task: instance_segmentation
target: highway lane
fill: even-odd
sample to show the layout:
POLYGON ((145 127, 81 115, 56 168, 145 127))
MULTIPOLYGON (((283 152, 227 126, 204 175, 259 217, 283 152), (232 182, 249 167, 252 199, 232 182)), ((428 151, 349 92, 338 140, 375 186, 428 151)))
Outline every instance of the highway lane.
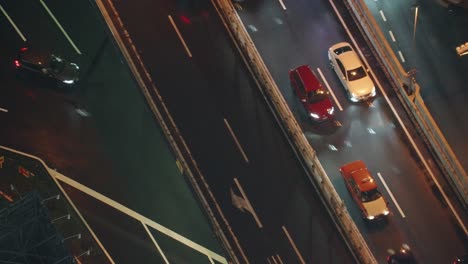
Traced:
MULTIPOLYGON (((242 3, 242 9, 238 12, 280 89, 303 127, 311 144, 317 152, 324 167, 379 261, 383 262, 388 248, 394 248, 405 241, 412 245, 418 258, 424 263, 441 263, 449 261, 453 256, 460 255, 467 251, 466 239, 455 226, 447 206, 433 194, 429 177, 411 148, 410 144, 380 91, 377 98, 370 104, 352 104, 345 99, 343 89, 334 72, 330 69, 326 53, 331 44, 351 40, 341 25, 328 1, 317 2, 293 1, 285 3, 287 10, 283 11, 280 2, 272 1, 262 1, 254 7, 248 2, 242 3), (339 166, 357 159, 363 159, 378 181, 381 190, 389 201, 393 213, 387 226, 375 227, 366 227, 361 220, 358 209, 347 192, 338 170, 339 166), (319 77, 318 67, 344 109, 336 114, 336 122, 317 126, 310 123, 303 109, 291 90, 287 74, 288 70, 303 64, 309 64, 319 77), (384 184, 377 173, 381 175, 389 189, 384 188, 384 184), (391 199, 390 191, 396 199, 391 199), (398 206, 402 209, 400 213, 398 206)), ((359 45, 367 59, 372 62, 373 70, 377 66, 361 37, 357 36, 359 45)), ((400 114, 404 112, 392 95, 391 100, 400 114)), ((348 16, 346 22, 353 33, 358 33, 348 16)), ((406 126, 411 126, 404 113, 401 118, 406 126)), ((421 145, 413 131, 409 133, 420 147, 421 145)), ((390 91, 388 84, 382 82, 384 90, 390 91)), ((462 211, 463 220, 466 220, 466 213, 462 211)), ((384 75, 380 73, 379 78, 384 75)))
POLYGON ((149 72, 171 113, 235 232, 251 263, 272 263, 274 257, 282 259, 283 263, 298 263, 298 257, 284 230, 288 232, 306 263, 353 263, 351 256, 296 158, 239 56, 216 13, 209 1, 199 1, 193 6, 187 5, 190 1, 182 1, 159 3, 144 0, 138 4, 113 1, 149 72), (258 222, 247 212, 241 212, 232 205, 230 189, 241 195, 238 185, 233 182, 236 178, 253 207, 258 218, 258 222))
POLYGON ((421 94, 426 104, 466 171, 468 167, 468 143, 461 139, 468 133, 468 120, 466 116, 468 95, 466 88, 468 77, 466 73, 468 69, 468 61, 466 57, 458 57, 455 51, 456 47, 468 41, 468 32, 466 28, 468 21, 468 14, 466 10, 460 13, 450 13, 447 8, 437 1, 419 0, 418 5, 418 15, 415 34, 413 42, 415 7, 407 1, 394 1, 390 3, 385 1, 366 1, 367 5, 401 62, 405 70, 417 69, 416 78, 422 87, 421 94), (400 51, 403 57, 403 62, 397 51, 400 51), (391 30, 394 40, 389 36, 391 30), (386 21, 383 20, 382 13, 384 16, 386 21))
MULTIPOLYGON (((25 43, 3 13, 0 17, 0 33, 7 41, 0 47, 2 95, 0 99, 0 106, 9 111, 0 113, 0 121, 3 125, 0 131, 1 144, 39 156, 54 168, 72 178, 190 239, 219 253, 223 253, 206 217, 179 169, 159 126, 155 122, 130 73, 109 37, 93 6, 88 2, 70 5, 62 2, 50 1, 49 8, 78 47, 82 55, 77 52, 43 7, 36 2, 29 5, 17 2, 1 3, 8 15, 26 38, 25 43), (82 79, 79 87, 69 93, 61 92, 51 89, 44 83, 34 83, 27 80, 16 79, 12 62, 19 48, 25 44, 33 48, 56 51, 82 66, 82 79), (83 106, 90 116, 79 115, 77 105, 83 106), (27 19, 42 23, 28 23, 27 19)), ((71 195, 117 263, 130 263, 135 260, 141 263, 160 262, 162 258, 141 223, 104 205, 93 197, 83 195, 69 187, 71 195)), ((198 253, 150 228, 169 260, 197 263, 200 258, 198 253)))

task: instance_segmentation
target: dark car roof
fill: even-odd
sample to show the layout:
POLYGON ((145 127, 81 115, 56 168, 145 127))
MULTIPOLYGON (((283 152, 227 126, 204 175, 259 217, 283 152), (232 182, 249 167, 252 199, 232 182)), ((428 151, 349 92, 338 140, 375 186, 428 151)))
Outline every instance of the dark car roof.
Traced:
POLYGON ((40 52, 37 50, 26 48, 20 52, 20 58, 21 60, 44 65, 48 64, 50 60, 50 54, 52 53, 44 52, 40 52))

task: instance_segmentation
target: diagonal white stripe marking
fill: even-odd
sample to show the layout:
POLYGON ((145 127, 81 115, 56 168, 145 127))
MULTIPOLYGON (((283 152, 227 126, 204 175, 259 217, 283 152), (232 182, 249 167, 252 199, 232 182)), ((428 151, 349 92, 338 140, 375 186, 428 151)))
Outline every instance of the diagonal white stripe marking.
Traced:
POLYGON ((82 54, 78 47, 77 47, 73 41, 64 29, 56 18, 47 6, 43 1, 44 0, 40 0, 40 1, 42 5, 49 15, 59 28, 62 32, 66 38, 78 54, 82 54))
POLYGON ((186 52, 191 59, 192 55, 187 45, 180 32, 173 19, 171 15, 168 15, 168 17, 171 23, 179 38, 183 45, 186 52))
POLYGON ((284 232, 295 252, 298 257, 301 264, 306 264, 306 262, 304 260, 295 243, 287 230, 285 226, 282 226, 282 228, 284 232))
POLYGON ((249 160, 238 139, 237 138, 232 129, 226 118, 224 118, 224 122, 229 131, 235 142, 242 155, 243 156, 246 163, 249 163, 249 160))
POLYGON ((148 235, 151 239, 155 245, 159 253, 160 253, 166 264, 169 264, 169 262, 166 257, 164 253, 161 249, 159 245, 150 231, 147 226, 143 223, 142 224, 148 235))
POLYGON ((26 42, 26 38, 25 37, 16 25, 11 18, 0 4, 0 9, 10 23, 14 28, 15 30, 24 42, 25 40, 26 42))
POLYGON ((169 229, 144 216, 105 196, 93 190, 88 187, 65 176, 59 173, 55 173, 54 177, 63 182, 100 201, 117 210, 141 222, 146 225, 150 226, 160 232, 195 250, 212 258, 221 263, 226 264, 228 263, 226 259, 218 254, 192 241, 169 229))

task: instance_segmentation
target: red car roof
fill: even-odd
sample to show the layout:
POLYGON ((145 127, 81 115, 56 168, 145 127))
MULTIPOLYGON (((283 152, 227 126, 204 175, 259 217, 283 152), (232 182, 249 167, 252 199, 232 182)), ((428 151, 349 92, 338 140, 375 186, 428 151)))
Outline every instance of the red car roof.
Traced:
POLYGON ((308 92, 316 90, 320 88, 321 87, 320 83, 307 65, 303 65, 296 68, 296 70, 301 76, 303 81, 306 88, 306 92, 308 92))
POLYGON ((344 177, 352 177, 362 192, 372 190, 377 188, 377 185, 374 180, 363 161, 359 160, 347 164, 342 166, 340 169, 344 177))

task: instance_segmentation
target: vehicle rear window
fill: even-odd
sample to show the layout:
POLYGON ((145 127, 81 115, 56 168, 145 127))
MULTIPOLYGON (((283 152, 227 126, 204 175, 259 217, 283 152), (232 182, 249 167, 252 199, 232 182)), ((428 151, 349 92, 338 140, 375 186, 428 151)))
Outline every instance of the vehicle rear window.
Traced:
POLYGON ((374 189, 369 191, 363 192, 361 194, 361 198, 362 202, 370 202, 378 199, 382 196, 380 192, 376 189, 374 189))
POLYGON ((352 51, 351 47, 349 46, 343 46, 345 47, 341 47, 334 50, 334 53, 337 55, 339 55, 345 52, 352 51))
POLYGON ((367 76, 366 72, 363 67, 359 67, 357 68, 352 70, 348 70, 347 73, 347 77, 348 81, 352 81, 360 79, 367 76))
POLYGON ((309 92, 308 95, 308 99, 309 103, 316 103, 321 101, 327 98, 328 96, 328 91, 325 90, 321 88, 314 91, 309 92))

